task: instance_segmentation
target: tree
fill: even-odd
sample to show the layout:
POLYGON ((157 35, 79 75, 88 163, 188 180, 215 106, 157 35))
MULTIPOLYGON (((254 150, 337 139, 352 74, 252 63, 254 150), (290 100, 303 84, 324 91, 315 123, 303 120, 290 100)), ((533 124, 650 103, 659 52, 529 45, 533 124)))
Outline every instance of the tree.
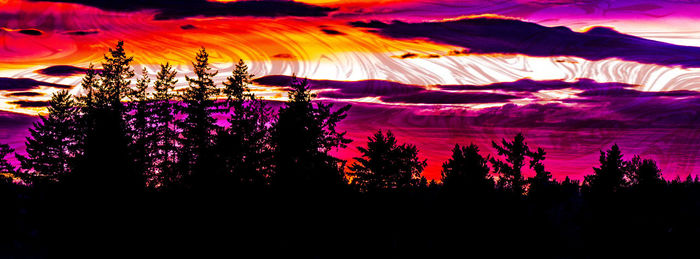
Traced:
POLYGON ((177 73, 168 62, 165 64, 161 64, 161 68, 157 74, 153 87, 155 91, 153 94, 152 99, 148 108, 150 120, 148 124, 148 142, 149 152, 152 162, 148 171, 152 172, 149 181, 149 185, 157 187, 166 187, 175 185, 181 181, 182 175, 178 173, 177 167, 176 169, 178 149, 180 147, 178 137, 179 133, 175 125, 174 106, 172 102, 175 97, 174 90, 174 85, 179 81, 175 78, 177 73))
POLYGON ((274 129, 274 143, 276 147, 275 154, 277 163, 276 174, 273 181, 275 184, 291 188, 303 188, 307 186, 330 188, 346 182, 343 171, 343 161, 327 154, 332 148, 345 148, 351 141, 345 137, 345 132, 339 132, 336 128, 337 124, 347 116, 346 112, 350 109, 350 104, 333 111, 331 104, 311 103, 315 95, 309 91, 308 80, 297 80, 294 76, 290 84, 289 99, 279 111, 279 117, 274 129))
POLYGON ((530 184, 528 190, 528 196, 534 197, 539 195, 540 193, 548 196, 552 196, 556 182, 552 181, 552 176, 550 172, 546 171, 543 163, 542 162, 545 158, 546 152, 542 148, 538 148, 536 152, 528 152, 528 155, 531 159, 530 164, 530 168, 535 171, 535 176, 528 179, 528 181, 530 184))
POLYGON ((53 94, 49 104, 47 116, 41 116, 41 121, 34 123, 33 128, 29 129, 30 135, 25 141, 27 156, 16 155, 23 169, 27 170, 25 180, 47 182, 57 182, 61 176, 65 176, 71 172, 72 165, 74 157, 78 154, 78 135, 80 135, 76 127, 77 105, 68 91, 60 91, 53 94))
POLYGON ((80 98, 81 111, 79 124, 84 135, 81 140, 81 147, 84 151, 77 160, 77 166, 72 178, 74 184, 92 188, 96 188, 105 193, 129 192, 142 190, 144 185, 143 175, 133 168, 129 153, 129 138, 124 120, 125 110, 121 101, 126 95, 130 79, 134 74, 130 66, 133 57, 127 57, 123 45, 123 41, 119 41, 115 49, 109 49, 109 53, 102 64, 102 71, 99 76, 92 68, 88 70, 82 84, 86 91, 86 95, 80 98))
POLYGON ((594 168, 594 175, 589 175, 584 177, 584 183, 590 191, 600 193, 610 193, 615 192, 627 186, 628 182, 625 178, 625 162, 622 158, 623 156, 617 144, 614 144, 607 152, 600 151, 600 167, 594 168))
POLYGON ((230 127, 221 130, 217 135, 217 149, 222 163, 221 167, 225 174, 233 176, 236 183, 248 186, 262 186, 271 174, 272 154, 271 134, 272 118, 271 109, 261 100, 256 98, 250 91, 249 86, 253 75, 249 74, 247 66, 241 59, 233 72, 224 83, 224 93, 227 97, 226 112, 230 113, 228 120, 230 127))
POLYGON ((494 184, 493 179, 489 176, 490 170, 488 163, 488 158, 485 158, 479 154, 479 149, 477 145, 473 144, 461 147, 456 143, 452 151, 452 156, 442 166, 442 179, 443 187, 446 191, 455 192, 482 193, 493 189, 494 184))
POLYGON ((0 144, 0 183, 8 183, 12 182, 12 177, 16 175, 17 172, 15 167, 11 164, 9 162, 6 158, 9 154, 13 153, 15 151, 7 144, 0 144))
POLYGON ((209 56, 203 46, 196 55, 196 61, 192 63, 195 77, 191 78, 186 76, 189 86, 181 96, 182 104, 177 106, 180 113, 186 116, 178 125, 182 132, 182 148, 180 155, 181 170, 195 182, 199 183, 214 180, 201 174, 210 173, 204 167, 210 164, 204 161, 210 159, 210 149, 213 145, 214 141, 213 135, 218 128, 215 124, 215 120, 212 115, 217 109, 214 98, 218 91, 212 78, 219 72, 210 70, 209 56))
POLYGON ((627 172, 626 173, 629 177, 629 184, 632 186, 643 188, 658 186, 663 183, 663 179, 661 175, 661 171, 658 167, 655 161, 650 159, 641 159, 640 155, 635 155, 626 165, 627 172))
POLYGON ((499 175, 498 185, 500 189, 507 190, 512 192, 518 195, 522 195, 524 191, 526 182, 522 175, 522 168, 524 165, 526 156, 531 153, 528 146, 524 141, 524 136, 519 132, 514 138, 512 142, 509 142, 502 138, 502 144, 498 145, 495 141, 492 141, 492 145, 497 151, 499 156, 505 156, 505 162, 491 157, 490 161, 494 168, 494 173, 499 175))
POLYGON ((137 81, 134 87, 127 90, 126 95, 130 101, 128 106, 129 108, 125 115, 125 119, 127 126, 127 132, 131 140, 129 144, 129 149, 135 168, 141 174, 146 176, 148 168, 151 168, 150 149, 148 139, 152 133, 148 129, 150 117, 148 113, 148 108, 150 100, 147 90, 151 81, 145 68, 142 68, 142 75, 137 81))
POLYGON ((413 187, 419 187, 421 180, 427 185, 427 181, 421 177, 421 173, 427 164, 426 160, 422 160, 418 158, 418 150, 415 145, 405 144, 398 145, 395 137, 391 131, 387 131, 385 136, 380 129, 372 136, 368 137, 367 147, 357 147, 363 157, 355 157, 356 162, 349 167, 351 173, 348 174, 352 177, 352 184, 358 186, 361 191, 374 191, 400 189, 405 189, 413 187))

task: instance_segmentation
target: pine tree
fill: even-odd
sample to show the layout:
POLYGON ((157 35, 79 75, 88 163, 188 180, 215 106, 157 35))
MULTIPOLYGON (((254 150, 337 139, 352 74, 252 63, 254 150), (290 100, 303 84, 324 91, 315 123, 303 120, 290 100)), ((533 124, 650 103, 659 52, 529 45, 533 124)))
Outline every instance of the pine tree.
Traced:
POLYGON ((249 186, 254 185, 261 186, 271 174, 272 155, 271 134, 272 117, 271 110, 263 101, 257 98, 251 93, 248 86, 251 82, 252 75, 248 73, 247 66, 241 59, 232 73, 224 83, 224 93, 227 97, 227 107, 226 111, 230 113, 228 120, 230 127, 221 130, 218 135, 217 148, 222 160, 222 167, 225 173, 234 177, 236 182, 249 186))
POLYGON ((338 185, 346 183, 342 169, 343 161, 327 154, 334 148, 344 148, 351 141, 345 137, 345 132, 339 132, 336 128, 337 124, 347 116, 346 112, 350 109, 350 104, 334 111, 331 104, 311 103, 315 95, 309 91, 308 80, 297 80, 294 76, 290 85, 289 99, 279 111, 278 119, 274 131, 274 141, 276 148, 275 154, 277 163, 276 173, 273 184, 281 185, 285 188, 304 188, 304 186, 315 188, 333 188, 338 185))
POLYGON ((15 151, 7 144, 0 144, 0 183, 4 183, 4 184, 12 182, 12 178, 17 174, 16 168, 5 158, 15 151))
POLYGON ((35 122, 33 126, 30 130, 30 136, 26 138, 25 142, 27 155, 23 156, 16 156, 21 163, 21 168, 27 170, 26 180, 32 181, 51 182, 57 182, 59 178, 65 176, 71 172, 73 160, 79 148, 78 137, 81 133, 78 131, 76 123, 78 108, 76 103, 67 91, 61 91, 53 94, 49 104, 47 116, 42 116, 40 122, 35 122))
POLYGON ((79 157, 75 173, 72 178, 74 184, 92 188, 98 188, 103 192, 116 194, 116 190, 132 192, 142 190, 144 183, 142 174, 133 168, 129 153, 129 139, 124 118, 127 111, 121 102, 126 95, 131 78, 134 74, 130 66, 133 57, 127 57, 123 47, 123 42, 119 41, 115 49, 110 48, 109 53, 102 64, 103 69, 99 76, 93 71, 88 71, 83 80, 83 86, 87 92, 85 96, 79 98, 81 105, 80 125, 84 135, 80 145, 84 153, 79 157))
POLYGON ((177 184, 181 181, 181 177, 176 166, 179 143, 178 137, 179 133, 175 127, 174 106, 172 102, 176 96, 173 92, 174 86, 178 80, 175 78, 177 73, 169 63, 161 64, 161 70, 157 73, 154 85, 155 91, 153 95, 153 99, 149 108, 150 123, 147 130, 149 133, 148 143, 149 151, 152 161, 151 167, 148 171, 153 172, 149 180, 150 186, 165 187, 173 186, 177 184))
POLYGON ((151 167, 150 150, 148 139, 152 133, 148 131, 149 119, 148 108, 150 100, 147 90, 151 81, 145 68, 142 68, 142 75, 137 81, 135 85, 125 93, 129 100, 128 110, 125 114, 125 121, 127 126, 127 130, 130 140, 129 147, 131 158, 137 171, 147 177, 147 170, 151 167))
POLYGON ((426 160, 421 160, 418 156, 418 150, 415 145, 405 144, 398 145, 395 137, 391 131, 387 131, 385 136, 380 129, 372 136, 368 137, 367 147, 359 147, 357 148, 363 156, 355 158, 356 162, 352 164, 349 168, 351 172, 349 174, 352 179, 352 184, 358 186, 361 191, 397 190, 419 187, 421 184, 427 186, 427 180, 420 175, 427 164, 426 160))
POLYGON ((527 143, 524 142, 524 136, 519 132, 515 137, 511 143, 502 138, 502 144, 498 145, 495 141, 492 141, 492 145, 497 151, 499 156, 505 156, 505 162, 491 157, 490 161, 494 168, 494 173, 499 175, 498 185, 500 189, 507 190, 519 195, 524 193, 526 182, 522 175, 522 168, 524 165, 526 156, 530 153, 527 143))
POLYGON ((629 184, 632 186, 643 188, 658 186, 663 183, 663 179, 661 175, 661 171, 658 167, 655 161, 650 159, 642 159, 639 155, 635 155, 630 161, 626 163, 626 173, 629 177, 629 184))
POLYGON ((212 71, 206 50, 203 46, 196 55, 196 61, 192 63, 194 68, 195 78, 186 77, 190 87, 181 95, 182 103, 178 108, 180 113, 187 117, 180 121, 179 126, 182 130, 182 149, 180 153, 180 157, 181 169, 188 175, 193 176, 192 181, 199 183, 206 181, 212 181, 211 177, 205 177, 200 173, 211 173, 203 167, 211 165, 204 161, 210 159, 210 148, 213 146, 214 134, 217 127, 212 114, 218 110, 214 99, 218 91, 214 83, 213 78, 218 72, 212 71))
POLYGON ((488 163, 488 158, 485 158, 479 154, 479 148, 474 144, 460 147, 457 143, 452 151, 452 157, 442 165, 442 183, 446 191, 455 192, 483 193, 493 189, 494 185, 493 179, 489 176, 490 170, 488 163))
POLYGON ((535 171, 535 176, 527 180, 530 184, 528 191, 528 195, 532 197, 536 196, 540 194, 547 195, 551 193, 554 189, 556 182, 552 181, 552 176, 550 172, 546 171, 543 163, 542 162, 545 158, 546 152, 542 148, 538 148, 536 152, 528 152, 528 156, 531 158, 530 164, 530 168, 535 171))
POLYGON ((628 183, 625 177, 625 162, 622 158, 623 156, 617 144, 614 144, 607 152, 600 151, 600 167, 594 168, 594 174, 592 175, 585 176, 584 181, 585 186, 592 192, 603 193, 610 193, 615 192, 627 186, 628 183))

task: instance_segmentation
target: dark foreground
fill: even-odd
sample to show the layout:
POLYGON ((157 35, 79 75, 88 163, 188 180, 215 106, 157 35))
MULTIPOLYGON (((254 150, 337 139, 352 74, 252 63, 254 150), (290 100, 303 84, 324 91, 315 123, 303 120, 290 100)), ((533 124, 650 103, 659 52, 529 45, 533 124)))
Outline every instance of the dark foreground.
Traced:
POLYGON ((209 258, 213 257, 256 258, 266 257, 315 258, 403 258, 412 257, 435 258, 489 257, 588 258, 633 257, 686 258, 692 254, 700 232, 698 183, 675 182, 652 192, 625 191, 606 196, 582 195, 575 189, 560 189, 548 196, 517 198, 504 193, 490 193, 474 194, 447 192, 436 186, 409 191, 360 194, 355 192, 331 191, 282 192, 276 191, 234 192, 204 192, 180 191, 118 195, 96 191, 92 193, 51 189, 40 190, 11 185, 3 187, 1 220, 4 224, 0 252, 3 257, 27 258, 88 257, 178 257, 209 258))

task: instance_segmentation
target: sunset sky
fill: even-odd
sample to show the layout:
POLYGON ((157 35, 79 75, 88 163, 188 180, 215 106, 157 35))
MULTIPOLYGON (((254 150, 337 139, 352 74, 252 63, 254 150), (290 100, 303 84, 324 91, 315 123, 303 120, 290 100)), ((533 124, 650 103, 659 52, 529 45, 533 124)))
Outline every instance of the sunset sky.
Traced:
POLYGON ((392 130, 400 141, 415 144, 429 164, 424 174, 430 179, 439 179, 441 164, 447 159, 454 144, 477 143, 484 155, 494 154, 490 142, 522 132, 531 147, 542 147, 549 153, 544 165, 558 180, 568 176, 579 180, 598 164, 599 151, 618 143, 628 160, 634 154, 657 160, 665 178, 700 173, 700 27, 700 1, 511 0, 477 1, 425 0, 417 1, 376 0, 242 1, 111 1, 65 0, 50 1, 0 0, 0 139, 22 152, 27 129, 44 110, 51 93, 67 88, 75 95, 82 94, 79 85, 85 67, 92 63, 98 67, 104 53, 122 39, 138 73, 143 66, 153 76, 161 63, 171 62, 179 73, 178 88, 186 87, 185 75, 192 75, 190 63, 199 47, 205 46, 218 73, 217 83, 228 77, 239 58, 247 62, 256 79, 252 89, 256 95, 272 101, 285 101, 289 76, 308 77, 319 101, 354 105, 342 127, 354 141, 347 149, 335 151, 346 160, 358 155, 355 147, 364 144, 366 137, 378 129, 392 130))

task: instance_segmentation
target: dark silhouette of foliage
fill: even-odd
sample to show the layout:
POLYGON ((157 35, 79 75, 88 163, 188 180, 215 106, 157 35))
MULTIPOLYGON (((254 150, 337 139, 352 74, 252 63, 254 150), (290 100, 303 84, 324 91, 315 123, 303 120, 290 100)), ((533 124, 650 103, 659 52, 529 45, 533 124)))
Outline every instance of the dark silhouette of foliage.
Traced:
POLYGON ((526 156, 531 153, 526 142, 524 142, 524 136, 519 132, 514 138, 512 142, 509 142, 502 138, 501 145, 499 145, 494 141, 492 141, 492 145, 497 151, 498 155, 505 156, 505 162, 492 157, 490 160, 494 168, 494 173, 499 175, 499 179, 497 183, 499 188, 504 190, 508 190, 518 195, 524 194, 526 182, 522 174, 522 169, 525 163, 526 156))
POLYGON ((152 99, 148 107, 148 114, 149 120, 146 131, 149 132, 146 146, 148 147, 149 154, 151 161, 150 168, 146 169, 150 173, 149 186, 166 188, 169 186, 174 186, 181 183, 182 177, 177 167, 178 148, 181 147, 178 137, 179 133, 175 125, 174 106, 172 102, 176 96, 173 92, 175 83, 179 80, 175 78, 177 74, 169 63, 161 64, 153 85, 155 91, 152 96, 152 99))
POLYGON ((22 175, 24 179, 30 182, 57 182, 59 178, 65 176, 71 172, 72 165, 74 157, 78 154, 78 140, 77 136, 82 133, 77 131, 75 119, 78 111, 76 104, 71 95, 66 91, 61 91, 53 94, 49 104, 47 116, 41 116, 41 121, 34 123, 33 128, 29 129, 30 133, 25 142, 27 155, 23 156, 17 155, 17 159, 21 162, 21 168, 27 171, 22 175))
POLYGON ((128 92, 129 78, 133 77, 134 73, 130 66, 133 57, 127 57, 123 45, 123 41, 119 41, 115 49, 110 48, 109 53, 102 64, 103 69, 99 77, 91 66, 88 70, 82 84, 87 94, 79 99, 81 108, 78 125, 85 136, 81 138, 83 153, 77 160, 77 164, 72 179, 75 184, 88 188, 100 188, 106 193, 116 190, 131 192, 142 190, 144 184, 143 175, 134 169, 129 150, 130 139, 127 134, 127 126, 124 120, 127 111, 121 101, 128 92))
POLYGON ((9 163, 9 161, 5 158, 9 155, 15 151, 7 144, 0 144, 0 183, 4 184, 8 183, 12 181, 12 177, 16 176, 17 172, 15 166, 9 163))
POLYGON ((235 183, 250 187, 254 186, 262 187, 272 173, 272 163, 273 147, 271 142, 272 116, 272 111, 264 102, 253 95, 248 87, 251 82, 252 75, 248 73, 248 67, 241 59, 233 71, 224 83, 224 93, 227 97, 226 107, 225 111, 230 113, 228 120, 230 127, 220 130, 217 136, 217 149, 224 173, 235 178, 235 183))
POLYGON ((205 174, 212 174, 214 172, 207 172, 204 167, 209 164, 207 160, 211 158, 210 151, 214 143, 214 134, 217 129, 215 124, 215 120, 212 115, 217 109, 214 97, 219 92, 213 80, 218 71, 211 71, 209 60, 209 56, 203 46, 196 55, 196 60, 192 64, 195 77, 191 78, 186 76, 189 86, 180 97, 182 101, 181 105, 177 106, 179 112, 186 116, 183 120, 178 122, 178 127, 182 130, 180 142, 182 143, 179 160, 181 169, 186 177, 191 177, 190 184, 203 184, 207 182, 205 174))
POLYGON ((494 180, 489 176, 490 170, 488 163, 489 158, 485 158, 479 154, 479 148, 474 144, 460 147, 457 143, 452 150, 452 156, 442 166, 442 179, 443 187, 446 191, 455 192, 484 193, 490 191, 494 188, 494 180))
MULTIPOLYGON (((656 164, 655 160, 647 159, 641 159, 640 155, 636 155, 626 164, 627 174, 629 177, 630 185, 644 188, 651 187, 657 187, 665 182, 664 181, 661 175, 661 171, 656 164)), ((690 179, 691 183, 694 180, 690 179)))
POLYGON ((357 147, 363 157, 355 157, 356 162, 349 167, 350 171, 349 176, 352 177, 352 184, 356 186, 362 191, 368 192, 386 190, 403 190, 427 185, 427 180, 420 175, 427 164, 426 160, 421 160, 418 156, 418 150, 415 145, 407 144, 398 144, 396 139, 391 131, 387 131, 386 136, 380 129, 372 136, 368 137, 367 147, 357 147))
POLYGON ((141 77, 137 80, 135 85, 126 91, 126 96, 129 100, 127 112, 125 114, 125 121, 127 128, 127 133, 131 140, 129 144, 129 148, 135 169, 146 178, 151 178, 150 174, 147 170, 152 167, 150 155, 150 149, 148 141, 152 132, 148 131, 149 119, 148 109, 150 98, 146 91, 151 81, 145 68, 143 68, 141 77))
POLYGON ((628 182, 626 178, 626 163, 622 158, 623 156, 617 144, 614 144, 611 149, 605 152, 601 151, 600 154, 600 167, 594 168, 594 174, 592 175, 585 176, 584 180, 584 184, 588 190, 592 192, 607 193, 615 192, 627 186, 628 182))
POLYGON ((339 132, 336 128, 337 124, 347 116, 346 112, 350 109, 350 104, 333 111, 332 104, 311 103, 315 95, 309 91, 308 80, 298 80, 294 77, 290 86, 289 99, 278 113, 278 119, 274 129, 273 142, 276 147, 275 155, 277 169, 272 183, 282 188, 289 189, 303 189, 307 186, 314 188, 330 188, 346 182, 343 171, 343 161, 327 154, 334 148, 345 148, 351 141, 345 137, 345 132, 339 132))

